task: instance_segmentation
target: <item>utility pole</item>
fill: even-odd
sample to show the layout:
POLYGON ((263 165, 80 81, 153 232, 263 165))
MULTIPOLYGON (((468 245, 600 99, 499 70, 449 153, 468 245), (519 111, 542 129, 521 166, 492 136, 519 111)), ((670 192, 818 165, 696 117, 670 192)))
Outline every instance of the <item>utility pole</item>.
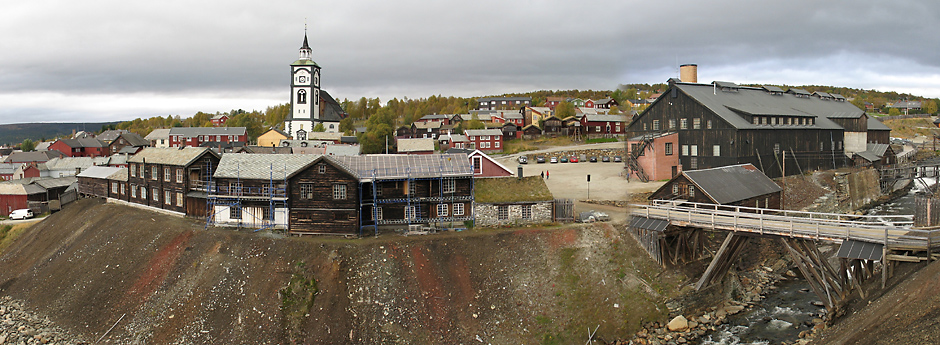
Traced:
POLYGON ((786 152, 784 149, 783 154, 782 164, 783 168, 783 192, 781 196, 781 209, 786 209, 785 206, 785 201, 787 189, 786 188, 786 168, 785 170, 786 162, 786 152))

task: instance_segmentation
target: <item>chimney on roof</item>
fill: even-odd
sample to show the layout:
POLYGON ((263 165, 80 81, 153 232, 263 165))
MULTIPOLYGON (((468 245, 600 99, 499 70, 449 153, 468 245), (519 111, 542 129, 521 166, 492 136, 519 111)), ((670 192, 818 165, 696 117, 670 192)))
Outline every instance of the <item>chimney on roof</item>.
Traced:
POLYGON ((697 83, 697 64, 685 64, 680 66, 680 81, 687 83, 697 83))

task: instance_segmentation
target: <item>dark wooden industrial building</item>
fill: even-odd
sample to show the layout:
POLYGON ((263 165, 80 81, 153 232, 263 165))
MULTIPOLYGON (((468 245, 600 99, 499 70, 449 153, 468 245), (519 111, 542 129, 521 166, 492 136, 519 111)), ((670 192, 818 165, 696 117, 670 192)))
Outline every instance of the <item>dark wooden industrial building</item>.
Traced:
POLYGON ((748 163, 752 164, 772 178, 820 169, 830 169, 850 165, 853 153, 866 151, 868 142, 887 144, 890 130, 839 95, 820 92, 812 93, 794 88, 785 91, 775 86, 749 87, 726 82, 714 82, 710 84, 686 83, 671 78, 668 90, 646 110, 635 118, 628 128, 628 137, 639 137, 656 133, 677 132, 680 170, 685 171, 748 163))
POLYGON ((128 159, 129 170, 128 183, 129 194, 128 201, 134 203, 199 217, 205 217, 207 213, 206 207, 207 203, 206 198, 211 176, 220 159, 218 154, 206 147, 184 147, 180 148, 146 148, 128 159))
POLYGON ((751 164, 737 165, 690 171, 683 171, 650 195, 649 200, 681 200, 690 202, 738 206, 780 209, 782 188, 751 164))

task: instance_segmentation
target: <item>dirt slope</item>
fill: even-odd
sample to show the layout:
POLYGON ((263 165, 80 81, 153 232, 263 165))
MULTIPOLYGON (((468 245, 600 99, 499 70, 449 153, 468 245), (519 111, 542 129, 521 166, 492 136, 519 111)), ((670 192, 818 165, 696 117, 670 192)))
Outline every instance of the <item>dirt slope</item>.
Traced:
POLYGON ((24 300, 30 308, 46 315, 59 325, 94 340, 126 314, 104 342, 116 343, 253 343, 262 344, 305 343, 529 343, 566 344, 586 341, 586 328, 600 325, 597 335, 607 339, 623 338, 637 330, 642 322, 666 318, 665 298, 673 296, 681 276, 661 271, 628 237, 606 224, 514 231, 473 231, 418 237, 387 236, 353 240, 326 238, 281 238, 268 234, 204 228, 199 222, 91 200, 80 200, 28 230, 0 256, 0 294, 24 300))

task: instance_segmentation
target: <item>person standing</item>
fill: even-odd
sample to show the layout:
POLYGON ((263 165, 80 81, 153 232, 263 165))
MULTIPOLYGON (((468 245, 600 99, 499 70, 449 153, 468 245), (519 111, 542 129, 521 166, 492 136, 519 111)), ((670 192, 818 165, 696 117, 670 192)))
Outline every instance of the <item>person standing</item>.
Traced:
POLYGON ((543 171, 542 170, 541 175, 540 173, 542 179, 545 179, 545 172, 543 171))
POLYGON ((544 172, 546 173, 546 179, 549 179, 550 178, 549 171, 544 172))

